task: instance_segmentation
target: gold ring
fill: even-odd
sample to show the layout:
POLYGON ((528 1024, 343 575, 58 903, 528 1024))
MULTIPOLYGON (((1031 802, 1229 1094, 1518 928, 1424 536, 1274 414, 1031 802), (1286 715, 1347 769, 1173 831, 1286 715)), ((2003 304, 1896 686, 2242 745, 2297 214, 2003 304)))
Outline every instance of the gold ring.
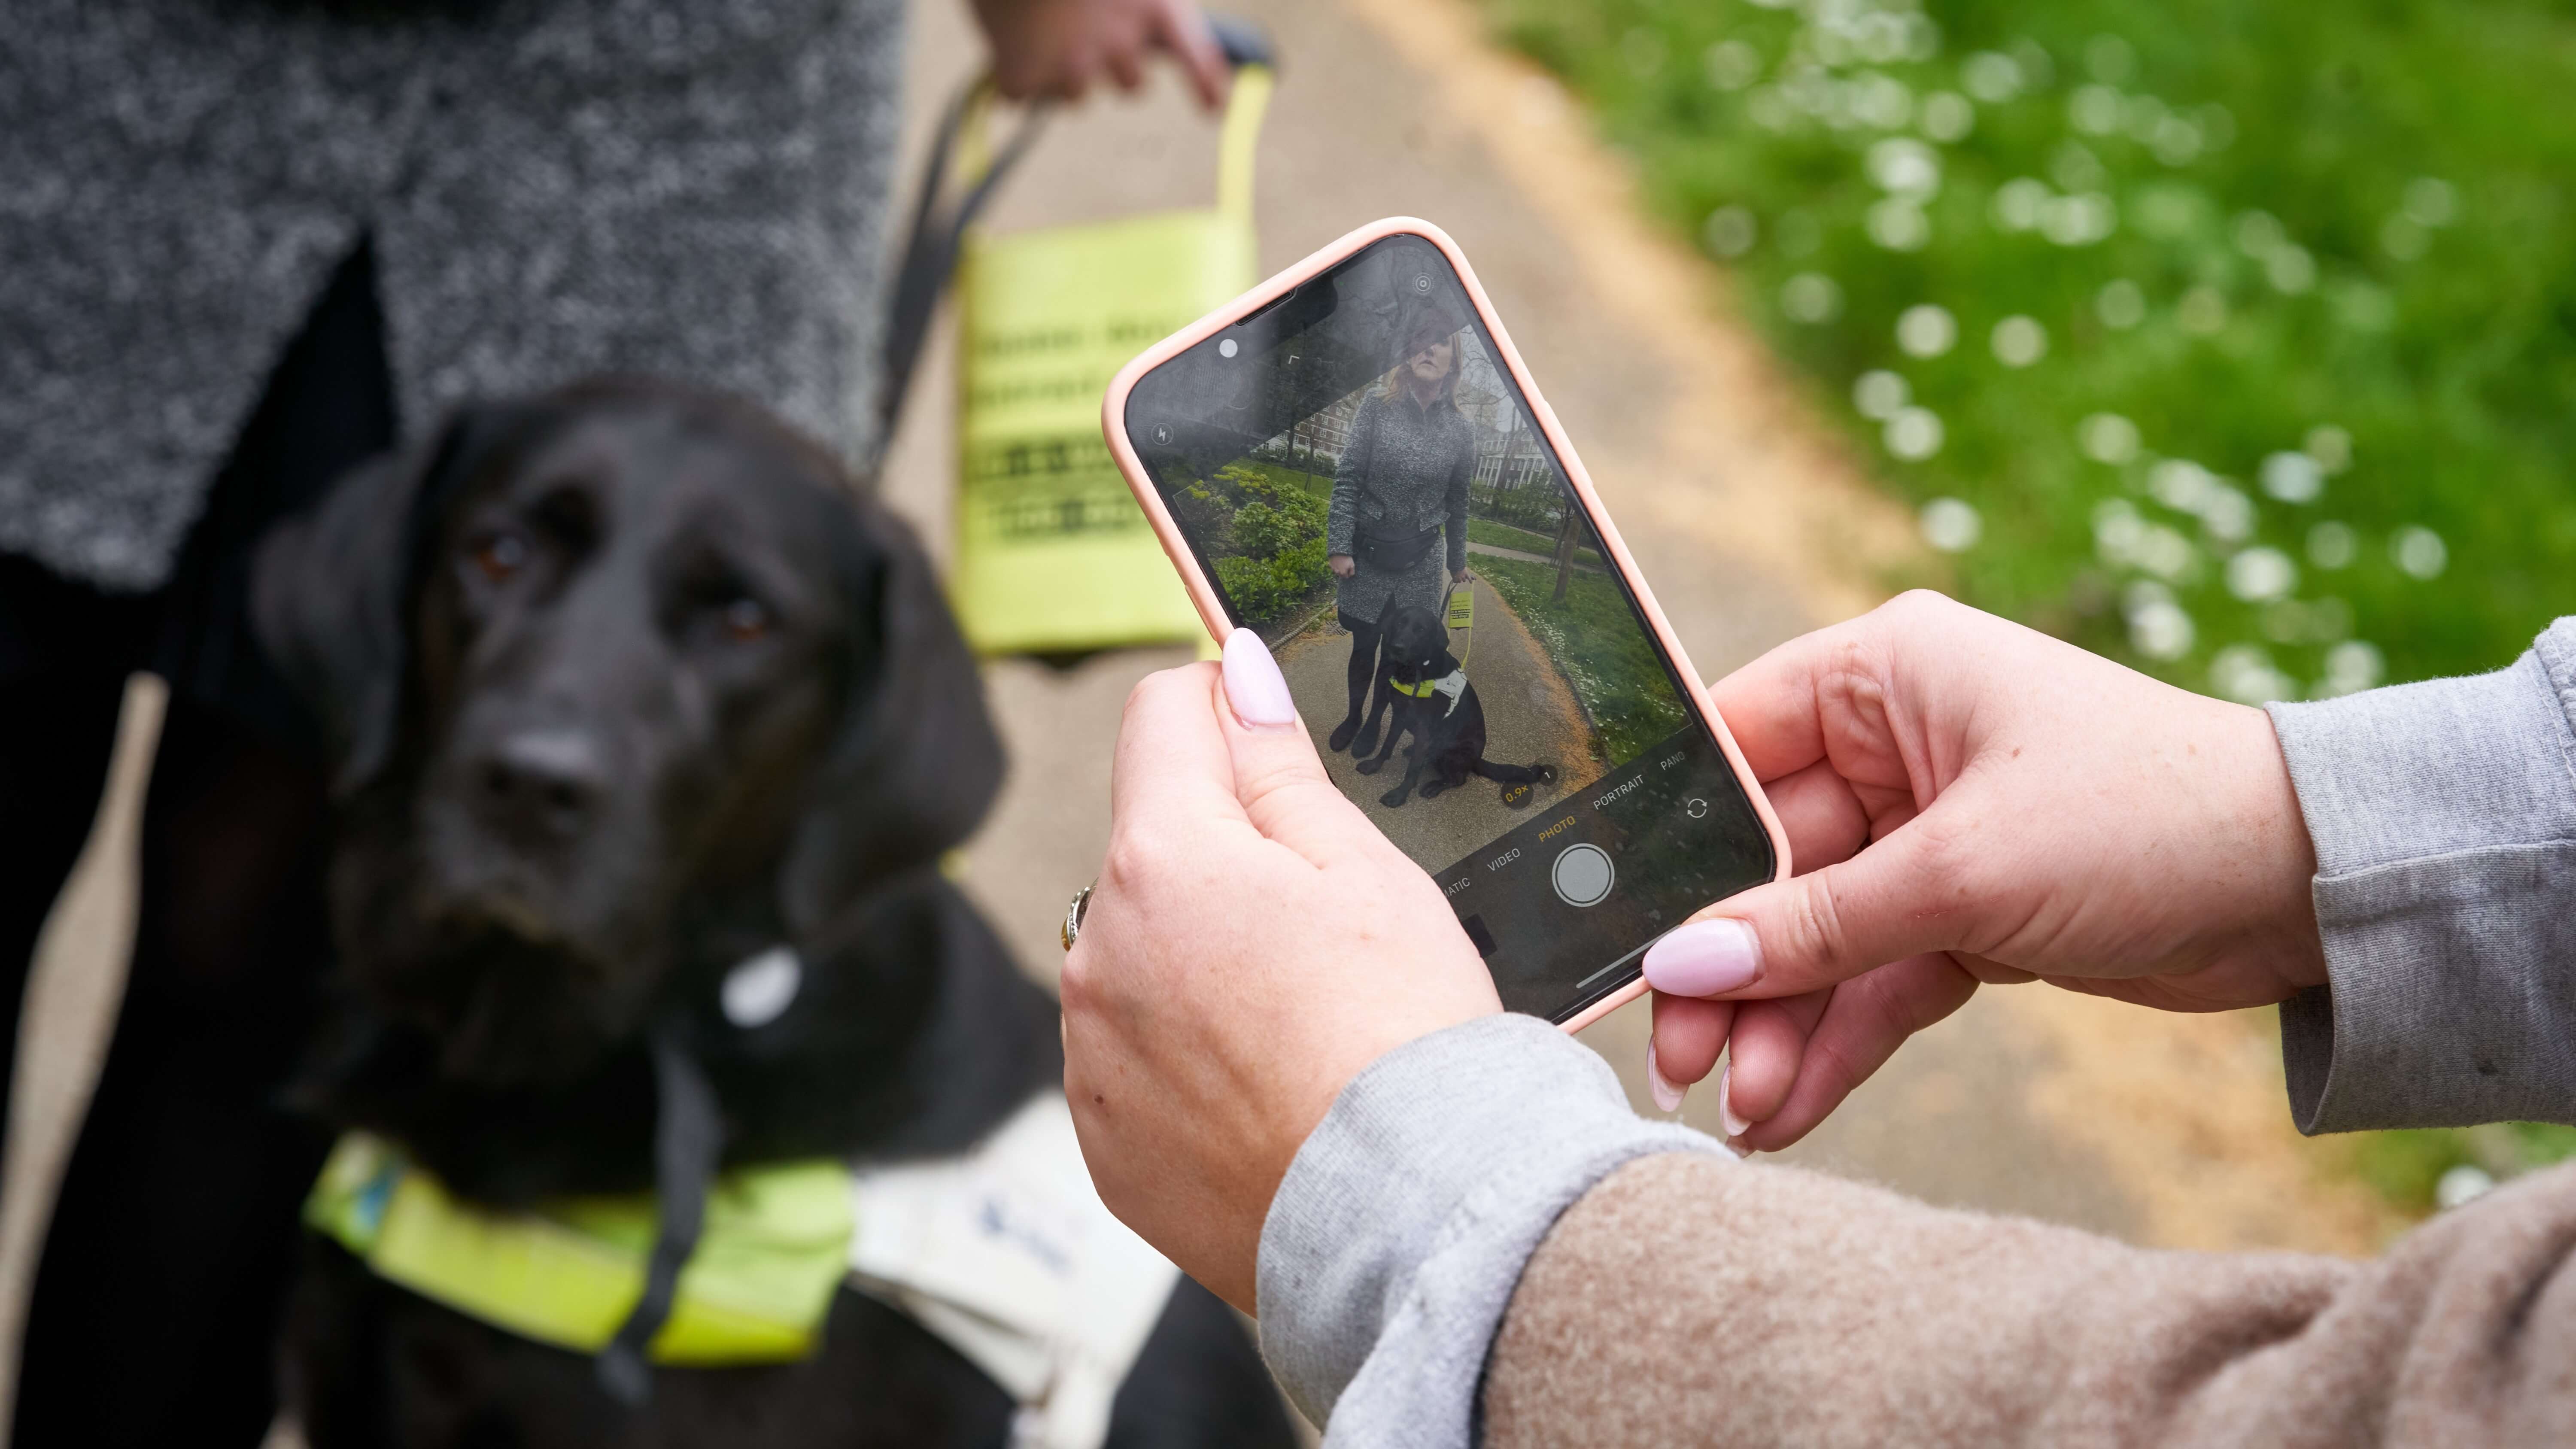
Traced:
POLYGON ((1061 941, 1064 949, 1068 952, 1072 949, 1080 933, 1088 903, 1097 882, 1087 885, 1072 897, 1068 905, 1061 930, 1061 941))

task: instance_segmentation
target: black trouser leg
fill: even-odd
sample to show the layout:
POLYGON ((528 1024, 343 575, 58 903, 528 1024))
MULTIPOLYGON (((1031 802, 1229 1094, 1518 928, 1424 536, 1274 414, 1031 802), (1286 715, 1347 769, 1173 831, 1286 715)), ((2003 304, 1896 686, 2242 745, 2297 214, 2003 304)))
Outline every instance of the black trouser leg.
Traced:
POLYGON ((296 1210, 328 1144, 318 1129, 281 1111, 276 1099, 298 1057, 315 1013, 315 975, 323 953, 319 826, 324 795, 317 770, 203 705, 178 696, 167 714, 142 830, 142 901, 129 986, 103 1073, 57 1203, 31 1307, 13 1443, 36 1445, 256 1445, 275 1413, 275 1342, 296 1240, 296 1210))
POLYGON ((255 539, 275 517, 318 496, 331 478, 394 442, 391 390, 368 256, 362 251, 337 273, 279 366, 215 488, 169 591, 171 698, 142 822, 140 911, 125 1004, 52 1220, 26 1328, 13 1443, 24 1446, 256 1446, 276 1410, 276 1343, 297 1243, 297 1209, 329 1144, 320 1128, 289 1113, 279 1099, 311 1034, 328 950, 323 891, 325 768, 296 734, 294 710, 249 638, 243 601, 255 539))
MULTIPOLYGON (((1370 686, 1378 670, 1379 630, 1373 625, 1360 623, 1346 615, 1340 620, 1352 635, 1353 645, 1347 666, 1348 709, 1345 720, 1335 728, 1328 740, 1329 747, 1336 751, 1349 747, 1360 730, 1367 706, 1370 686)), ((1363 744, 1358 747, 1363 755, 1370 746, 1363 744)))

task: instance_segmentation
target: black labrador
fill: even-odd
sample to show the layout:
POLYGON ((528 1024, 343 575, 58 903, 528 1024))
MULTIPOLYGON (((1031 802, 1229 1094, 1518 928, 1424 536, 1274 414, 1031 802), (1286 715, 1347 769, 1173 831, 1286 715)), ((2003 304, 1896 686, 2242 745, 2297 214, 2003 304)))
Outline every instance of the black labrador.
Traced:
MULTIPOLYGON (((336 768, 331 900, 343 1005, 300 1100, 331 1122, 395 1138, 460 1196, 487 1205, 656 1189, 657 1051, 684 1055, 714 1092, 724 1165, 824 1156, 883 1161, 958 1153, 1061 1076, 1056 1010, 937 867, 995 796, 1003 763, 973 664, 916 542, 822 451, 749 405, 660 383, 600 380, 518 403, 465 408, 424 446, 365 467, 269 541, 259 562, 255 611, 263 640, 324 720, 336 768), (728 968, 783 942, 802 956, 804 982, 785 1012, 751 1029, 732 1025, 717 999, 728 968)), ((379 1279, 335 1244, 312 1239, 286 1347, 290 1397, 314 1446, 1003 1446, 1015 1407, 998 1385, 906 1316, 844 1287, 811 1360, 779 1366, 656 1370, 640 1411, 604 1389, 591 1359, 501 1332, 379 1279)), ((1110 1444, 1143 1448, 1295 1442, 1261 1362, 1229 1309, 1183 1278, 1115 1402, 1110 1444)))
POLYGON ((1380 772, 1408 732, 1413 740, 1403 781, 1379 797, 1382 805, 1399 808, 1418 785, 1420 797, 1428 799, 1465 784, 1472 774, 1507 785, 1553 783, 1558 770, 1543 762, 1521 767, 1486 760, 1487 727, 1481 702, 1461 663, 1449 650, 1446 624, 1438 612, 1414 606, 1395 606, 1382 617, 1377 699, 1370 713, 1369 732, 1374 733, 1380 712, 1392 713, 1378 754, 1356 764, 1363 776, 1380 772))

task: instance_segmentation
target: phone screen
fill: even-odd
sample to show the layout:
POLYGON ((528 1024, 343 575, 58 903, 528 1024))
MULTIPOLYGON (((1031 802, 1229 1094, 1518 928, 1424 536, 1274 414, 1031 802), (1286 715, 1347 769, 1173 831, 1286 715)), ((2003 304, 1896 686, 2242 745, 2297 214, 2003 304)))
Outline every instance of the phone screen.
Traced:
POLYGON ((1332 779, 1397 846, 1434 875, 1511 1009, 1563 1021, 1635 979, 1644 948, 1703 904, 1769 879, 1775 866, 1769 836, 1596 531, 1445 255, 1425 238, 1389 236, 1142 377, 1128 396, 1125 426, 1153 483, 1237 626, 1257 629, 1272 648, 1332 779))

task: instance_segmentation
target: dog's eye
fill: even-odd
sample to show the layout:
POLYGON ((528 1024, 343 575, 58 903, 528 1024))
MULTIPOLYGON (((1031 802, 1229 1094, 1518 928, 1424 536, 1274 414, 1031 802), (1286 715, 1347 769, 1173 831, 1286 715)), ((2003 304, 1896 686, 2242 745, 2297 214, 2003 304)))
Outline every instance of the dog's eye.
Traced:
POLYGON ((525 540, 513 533, 495 532, 478 537, 470 546, 470 554, 474 563, 486 577, 496 582, 509 578, 526 562, 528 550, 525 540))
POLYGON ((727 636, 745 642, 765 636, 771 626, 772 618, 768 608, 756 600, 746 597, 737 597, 723 607, 721 616, 727 636))

